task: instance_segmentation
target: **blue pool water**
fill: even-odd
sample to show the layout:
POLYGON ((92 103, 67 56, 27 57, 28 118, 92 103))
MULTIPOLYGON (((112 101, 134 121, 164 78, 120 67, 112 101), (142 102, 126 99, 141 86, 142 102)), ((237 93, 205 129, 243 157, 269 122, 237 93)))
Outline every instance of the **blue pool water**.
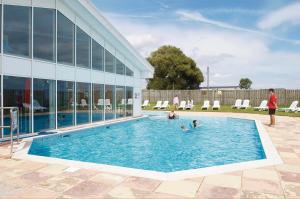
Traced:
POLYGON ((29 153, 35 155, 59 158, 65 159, 127 167, 132 168, 165 172, 169 172, 207 167, 254 160, 265 159, 265 154, 258 133, 255 122, 251 120, 247 120, 228 118, 204 117, 182 117, 176 120, 169 120, 164 116, 149 116, 148 118, 106 126, 87 129, 79 130, 74 133, 65 135, 57 135, 49 137, 35 139, 32 144, 29 153), (193 119, 197 119, 200 123, 200 127, 184 132, 179 128, 184 124, 187 128, 193 119))

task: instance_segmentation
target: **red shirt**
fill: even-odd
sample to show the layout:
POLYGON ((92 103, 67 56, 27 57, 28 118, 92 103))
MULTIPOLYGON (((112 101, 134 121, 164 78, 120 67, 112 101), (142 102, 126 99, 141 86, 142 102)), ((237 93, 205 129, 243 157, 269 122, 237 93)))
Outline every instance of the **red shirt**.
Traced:
POLYGON ((275 94, 272 94, 269 99, 268 104, 268 108, 271 109, 276 109, 277 100, 277 96, 276 98, 275 94))

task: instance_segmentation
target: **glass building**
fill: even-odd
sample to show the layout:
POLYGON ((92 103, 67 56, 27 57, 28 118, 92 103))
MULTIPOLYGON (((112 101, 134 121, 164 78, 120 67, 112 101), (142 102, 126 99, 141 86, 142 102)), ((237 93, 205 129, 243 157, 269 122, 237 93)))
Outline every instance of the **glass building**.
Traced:
MULTIPOLYGON (((1 35, 0 43, 1 99, 1 107, 18 107, 20 114, 19 130, 22 135, 98 122, 104 122, 122 118, 138 116, 141 114, 141 86, 146 78, 151 78, 154 70, 150 65, 98 11, 90 1, 84 0, 38 0, 24 1, 8 0, 0 1, 1 35)), ((6 125, 10 123, 9 111, 5 110, 0 112, 1 124, 6 125)), ((0 139, 9 137, 9 130, 1 130, 0 139)))

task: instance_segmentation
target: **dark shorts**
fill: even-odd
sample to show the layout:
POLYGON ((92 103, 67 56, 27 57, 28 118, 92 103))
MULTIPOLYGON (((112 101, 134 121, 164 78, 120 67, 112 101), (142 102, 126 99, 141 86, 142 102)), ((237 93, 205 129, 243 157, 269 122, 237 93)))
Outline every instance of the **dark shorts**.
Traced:
POLYGON ((276 111, 276 109, 269 109, 269 115, 275 115, 276 111))

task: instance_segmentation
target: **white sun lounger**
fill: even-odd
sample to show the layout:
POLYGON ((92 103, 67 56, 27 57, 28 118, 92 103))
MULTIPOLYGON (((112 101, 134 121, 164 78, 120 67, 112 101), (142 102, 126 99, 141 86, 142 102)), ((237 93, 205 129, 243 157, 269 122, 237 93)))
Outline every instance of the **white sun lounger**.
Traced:
POLYGON ((297 108, 298 110, 297 106, 299 102, 297 101, 293 101, 290 106, 289 108, 283 108, 279 109, 279 111, 292 112, 296 112, 297 108))
POLYGON ((177 108, 180 109, 185 110, 186 108, 186 101, 181 101, 180 104, 181 105, 177 108))
POLYGON ((154 109, 160 109, 162 106, 162 101, 157 101, 156 105, 152 108, 154 109))
POLYGON ((241 108, 242 104, 242 100, 241 99, 237 99, 235 102, 235 103, 232 107, 233 109, 237 109, 241 108))
POLYGON ((133 105, 133 99, 131 98, 130 97, 127 101, 127 105, 133 105))
MULTIPOLYGON (((48 109, 45 107, 41 106, 39 102, 37 100, 33 100, 33 110, 36 111, 42 111, 48 109)), ((31 104, 25 103, 23 103, 23 106, 26 108, 31 109, 31 104)))
POLYGON ((215 100, 213 104, 213 105, 212 109, 215 110, 219 110, 221 108, 220 105, 220 101, 216 100, 215 100))
POLYGON ((186 109, 189 109, 190 110, 194 107, 193 100, 188 100, 188 104, 186 105, 186 109))
POLYGON ((263 100, 260 105, 261 106, 255 107, 254 106, 254 110, 263 111, 264 110, 268 110, 268 106, 267 105, 268 101, 267 100, 263 100))
POLYGON ((105 109, 108 110, 112 110, 112 106, 110 100, 111 99, 105 99, 105 109))
POLYGON ((206 109, 207 111, 210 107, 210 103, 209 100, 205 100, 202 107, 201 108, 202 110, 206 109))
POLYGON ((148 106, 149 106, 149 100, 144 100, 144 101, 141 107, 144 108, 148 106))
POLYGON ((247 99, 243 101, 243 103, 240 108, 242 109, 246 109, 250 107, 250 100, 247 99))
POLYGON ((88 106, 88 105, 85 99, 81 99, 80 107, 81 106, 83 108, 88 106))
POLYGON ((161 109, 167 109, 169 106, 169 101, 164 101, 161 107, 161 109))

